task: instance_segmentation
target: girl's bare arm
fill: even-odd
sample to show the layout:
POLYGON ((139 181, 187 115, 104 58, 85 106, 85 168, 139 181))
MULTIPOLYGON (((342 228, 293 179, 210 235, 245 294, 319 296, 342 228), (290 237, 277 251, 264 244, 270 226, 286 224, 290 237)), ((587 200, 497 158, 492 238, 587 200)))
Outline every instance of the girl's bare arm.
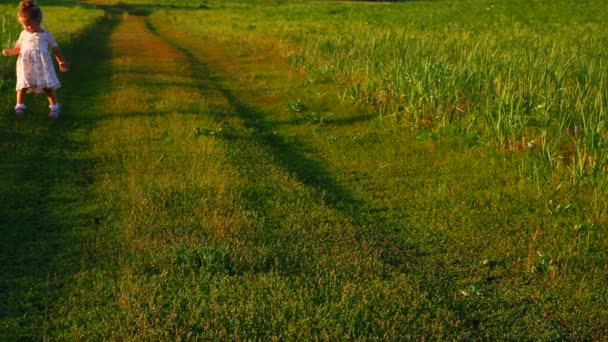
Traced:
POLYGON ((6 56, 18 55, 20 52, 20 45, 16 45, 13 49, 4 49, 2 52, 3 55, 6 56))
POLYGON ((65 61, 61 51, 59 47, 53 47, 52 50, 59 65, 59 68, 61 72, 65 72, 69 70, 67 63, 65 61))

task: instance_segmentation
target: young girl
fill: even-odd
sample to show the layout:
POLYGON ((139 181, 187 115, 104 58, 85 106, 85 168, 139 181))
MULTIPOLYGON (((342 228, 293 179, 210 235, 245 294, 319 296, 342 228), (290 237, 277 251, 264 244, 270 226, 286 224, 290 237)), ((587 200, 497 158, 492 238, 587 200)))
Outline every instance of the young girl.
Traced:
POLYGON ((27 93, 45 93, 48 98, 50 111, 49 116, 53 118, 59 118, 59 105, 56 98, 56 89, 60 87, 60 83, 57 78, 49 48, 51 49, 59 64, 60 71, 66 72, 68 68, 58 45, 52 34, 41 27, 42 19, 42 13, 40 8, 34 0, 22 0, 19 6, 18 19, 23 28, 14 49, 6 49, 1 52, 6 56, 18 55, 16 72, 17 78, 16 91, 17 91, 15 111, 17 115, 22 115, 26 107, 24 101, 27 93))

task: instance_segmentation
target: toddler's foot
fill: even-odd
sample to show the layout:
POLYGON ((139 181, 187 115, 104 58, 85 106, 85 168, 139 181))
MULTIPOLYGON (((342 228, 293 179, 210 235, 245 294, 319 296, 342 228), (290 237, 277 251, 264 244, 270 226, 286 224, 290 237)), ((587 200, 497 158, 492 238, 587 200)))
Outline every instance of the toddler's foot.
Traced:
POLYGON ((15 112, 17 116, 20 116, 24 115, 26 107, 26 105, 24 104, 17 104, 15 107, 15 112))
POLYGON ((54 118, 58 118, 59 116, 60 110, 59 112, 60 105, 58 104, 54 104, 56 105, 50 105, 49 108, 50 108, 49 117, 54 118))

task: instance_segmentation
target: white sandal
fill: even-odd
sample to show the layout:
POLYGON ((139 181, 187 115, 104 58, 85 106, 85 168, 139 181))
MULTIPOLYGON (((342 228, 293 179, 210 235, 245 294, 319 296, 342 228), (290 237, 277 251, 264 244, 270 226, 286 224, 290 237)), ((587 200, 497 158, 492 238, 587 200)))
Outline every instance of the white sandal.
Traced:
POLYGON ((50 108, 49 117, 53 118, 57 118, 59 117, 60 109, 59 111, 60 105, 58 104, 54 104, 56 105, 50 105, 49 108, 50 108))
POLYGON ((26 107, 27 108, 25 104, 17 104, 15 107, 15 112, 17 116, 20 116, 24 115, 25 111, 26 107))

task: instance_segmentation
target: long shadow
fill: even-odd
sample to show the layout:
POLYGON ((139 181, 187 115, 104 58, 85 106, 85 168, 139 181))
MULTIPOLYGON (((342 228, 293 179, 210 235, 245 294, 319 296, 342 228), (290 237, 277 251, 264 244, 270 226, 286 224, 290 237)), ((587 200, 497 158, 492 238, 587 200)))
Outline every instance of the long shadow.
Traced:
MULTIPOLYGON (((185 46, 180 46, 177 42, 164 37, 149 24, 149 30, 181 51, 190 60, 191 79, 196 81, 195 87, 202 91, 217 91, 226 98, 232 110, 229 114, 216 114, 215 118, 218 125, 223 125, 226 121, 222 115, 235 115, 244 122, 244 128, 227 127, 224 133, 215 135, 230 142, 241 139, 247 139, 266 150, 272 159, 300 181, 315 190, 326 205, 352 218, 354 224, 361 228, 356 233, 358 239, 374 245, 381 250, 379 257, 387 267, 407 271, 416 264, 415 259, 425 258, 426 253, 423 246, 411 241, 400 231, 401 227, 383 215, 384 209, 374 209, 363 200, 359 199, 335 179, 332 172, 323 162, 308 157, 307 152, 313 148, 296 139, 289 139, 274 132, 277 127, 294 123, 267 119, 272 115, 245 102, 232 90, 226 84, 230 82, 223 75, 214 73, 208 63, 185 46)), ((331 125, 347 125, 372 119, 371 115, 363 114, 358 116, 327 122, 331 125)), ((146 16, 154 11, 137 6, 134 11, 131 7, 112 8, 107 10, 121 12, 126 10, 132 15, 146 16)), ((443 276, 431 275, 421 283, 421 288, 436 288, 435 281, 443 276)), ((232 155, 236 164, 254 156, 240 149, 238 154, 232 155)), ((259 199, 254 197, 258 194, 253 189, 248 200, 255 204, 259 199)), ((145 115, 145 113, 133 113, 129 115, 145 115)), ((165 84, 175 84, 169 81, 165 84)))
MULTIPOLYGON (((353 224, 357 226, 354 238, 379 250, 379 258, 386 268, 408 273, 425 262, 428 256, 435 252, 427 251, 428 247, 410 239, 403 226, 404 222, 398 222, 385 215, 387 208, 375 208, 363 199, 359 199, 345 187, 340 185, 326 165, 320 161, 311 158, 306 155, 313 148, 296 139, 290 139, 275 133, 275 128, 293 123, 266 119, 272 115, 242 101, 235 92, 225 85, 229 82, 221 75, 215 74, 208 63, 187 48, 170 39, 165 38, 151 26, 151 31, 172 44, 186 55, 191 61, 193 80, 199 80, 197 86, 200 90, 218 91, 227 99, 235 115, 244 121, 245 129, 230 131, 216 136, 229 140, 240 139, 251 139, 268 151, 273 161, 281 165, 301 182, 313 188, 325 204, 351 218, 353 224)), ((442 273, 425 276, 420 285, 421 290, 449 287, 449 282, 442 273), (438 285, 437 279, 441 279, 438 285)), ((367 113, 357 116, 328 122, 327 125, 347 125, 372 119, 367 113)), ((239 149, 239 154, 233 157, 236 163, 254 157, 239 149)), ((220 126, 225 122, 219 113, 215 118, 220 126)), ((255 189, 249 199, 253 203, 257 203, 255 189)), ((447 303, 445 307, 457 312, 460 310, 447 303)))
POLYGON ((58 92, 59 101, 63 104, 62 117, 56 121, 47 117, 46 99, 42 97, 27 97, 31 108, 25 118, 17 118, 12 114, 4 118, 7 134, 2 134, 0 148, 2 182, 4 188, 0 190, 0 320, 1 340, 42 340, 49 325, 48 317, 54 305, 60 301, 65 287, 74 273, 88 264, 82 257, 82 234, 93 231, 99 222, 95 215, 95 205, 88 200, 94 165, 95 161, 88 157, 86 135, 98 120, 88 109, 99 93, 105 90, 102 80, 104 76, 103 61, 107 58, 109 33, 115 25, 114 21, 104 19, 80 35, 68 46, 62 46, 66 58, 71 62, 72 70, 60 76, 62 87, 58 92))
MULTIPOLYGON (((230 113, 211 113, 220 127, 226 124, 226 115, 236 115, 244 124, 244 128, 225 127, 222 134, 213 135, 231 142, 241 139, 248 139, 267 151, 272 161, 283 167, 300 182, 312 188, 324 204, 350 217, 353 223, 361 228, 356 233, 358 239, 373 243, 383 250, 381 257, 383 262, 394 267, 404 264, 409 257, 423 255, 416 245, 406 241, 395 222, 384 217, 382 209, 374 209, 364 200, 358 198, 346 187, 339 184, 331 170, 321 161, 309 157, 314 148, 299 140, 276 133, 277 128, 298 123, 268 119, 273 114, 259 109, 245 102, 231 89, 227 86, 229 76, 215 73, 206 60, 188 48, 169 38, 165 37, 148 22, 148 29, 153 33, 179 50, 188 57, 191 70, 191 79, 195 81, 195 87, 202 91, 220 92, 232 108, 230 113)), ((368 121, 377 116, 365 113, 360 115, 339 119, 327 120, 324 124, 339 126, 368 121)), ((129 8, 120 8, 134 15, 146 16, 154 11, 152 7, 139 5, 129 8)), ((257 157, 239 148, 239 153, 233 155, 235 164, 257 157)), ((249 199, 254 205, 259 201, 254 190, 249 199)))
MULTIPOLYGON (((418 247, 410 242, 406 242, 395 223, 389 220, 380 212, 375 212, 365 200, 357 198, 354 194, 336 180, 332 172, 323 162, 308 157, 314 149, 300 140, 285 137, 274 132, 277 128, 294 123, 266 119, 272 115, 244 102, 226 85, 228 81, 224 75, 214 73, 208 63, 185 46, 181 46, 176 42, 163 36, 150 25, 148 27, 152 32, 173 45, 189 58, 192 69, 191 79, 197 80, 197 88, 204 91, 218 91, 226 98, 232 109, 230 114, 218 113, 214 115, 216 121, 220 126, 226 123, 225 116, 234 114, 242 120, 246 129, 227 128, 223 133, 215 136, 231 141, 238 139, 250 139, 268 152, 274 162, 285 168, 289 173, 314 190, 323 203, 351 218, 352 222, 359 227, 355 233, 356 239, 377 245, 382 250, 381 257, 383 262, 392 267, 405 263, 407 258, 422 254, 418 247), (399 246, 398 251, 386 247, 399 246), (401 254, 397 261, 394 254, 401 254)), ((352 117, 328 121, 326 124, 335 126, 348 125, 373 119, 368 113, 352 117)), ((240 150, 233 157, 236 164, 256 156, 248 155, 246 151, 240 150)), ((254 189, 246 198, 259 210, 257 194, 254 189)))
MULTIPOLYGON (((197 81, 197 88, 203 90, 212 90, 220 92, 227 100, 235 115, 243 121, 245 130, 229 129, 225 133, 218 136, 231 140, 238 138, 244 138, 251 139, 269 152, 273 160, 283 167, 301 182, 315 189, 326 205, 340 210, 362 204, 347 189, 338 184, 331 172, 322 162, 307 157, 305 152, 311 150, 311 147, 298 140, 288 139, 275 132, 274 128, 285 123, 269 121, 265 119, 271 114, 263 111, 242 101, 232 90, 225 86, 222 76, 214 75, 205 61, 201 59, 188 49, 163 37, 149 25, 150 30, 164 40, 168 41, 188 57, 193 70, 192 79, 197 81)), ((225 123, 222 117, 216 116, 215 118, 220 125, 225 123)), ((244 154, 238 158, 248 158, 244 154)))
POLYGON ((315 189, 322 198, 326 204, 337 209, 362 205, 355 197, 346 189, 337 183, 331 172, 322 162, 308 157, 304 153, 312 148, 297 140, 289 140, 274 131, 275 123, 264 120, 269 114, 242 102, 231 90, 223 86, 221 79, 215 76, 209 75, 208 79, 213 82, 215 89, 220 91, 228 100, 236 115, 243 119, 245 127, 248 132, 254 132, 249 135, 268 151, 278 163, 301 182, 315 189))

